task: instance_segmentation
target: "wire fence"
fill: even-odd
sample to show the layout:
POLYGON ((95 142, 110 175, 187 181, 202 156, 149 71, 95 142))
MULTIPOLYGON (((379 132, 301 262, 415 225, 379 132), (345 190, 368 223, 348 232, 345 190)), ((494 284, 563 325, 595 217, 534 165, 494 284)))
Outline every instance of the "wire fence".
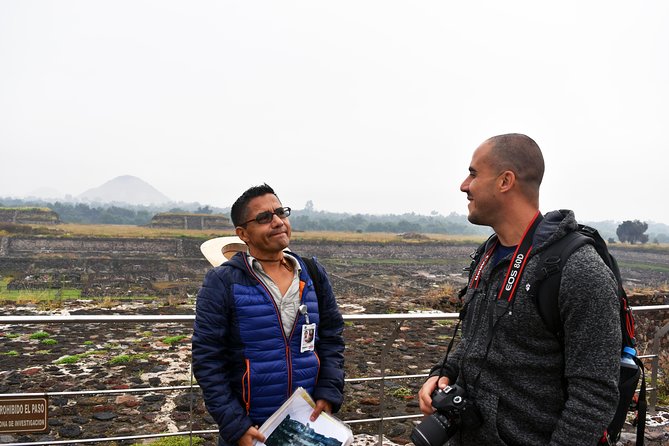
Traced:
MULTIPOLYGON (((421 418, 421 414, 409 414, 397 416, 385 415, 384 410, 388 396, 386 392, 386 385, 396 380, 424 379, 428 374, 387 374, 389 353, 403 326, 410 321, 434 321, 458 318, 458 313, 405 313, 403 314, 366 314, 344 315, 344 323, 366 322, 378 322, 390 328, 387 332, 378 356, 380 374, 372 376, 347 378, 346 383, 378 382, 379 417, 355 419, 342 419, 346 424, 374 423, 378 424, 377 439, 380 446, 385 432, 385 422, 421 418)), ((45 316, 0 316, 0 328, 5 325, 73 324, 160 323, 178 322, 189 323, 194 322, 194 315, 73 315, 61 316, 57 315, 45 316)), ((187 436, 192 439, 198 435, 215 435, 218 431, 214 429, 198 430, 192 429, 193 405, 191 398, 191 428, 183 431, 95 438, 2 443, 8 446, 24 446, 120 442, 176 436, 187 436)), ((105 395, 181 391, 193 392, 198 386, 193 382, 191 366, 191 384, 182 386, 143 387, 139 388, 29 393, 6 393, 0 394, 2 398, 22 397, 53 397, 62 396, 71 397, 91 395, 105 395)), ((660 346, 661 339, 669 333, 669 323, 656 332, 650 345, 650 354, 639 356, 643 360, 649 363, 651 371, 649 394, 649 408, 654 412, 657 404, 657 388, 660 346)), ((669 305, 632 307, 634 313, 668 311, 669 305)), ((355 349, 357 344, 349 342, 346 349, 355 349)))

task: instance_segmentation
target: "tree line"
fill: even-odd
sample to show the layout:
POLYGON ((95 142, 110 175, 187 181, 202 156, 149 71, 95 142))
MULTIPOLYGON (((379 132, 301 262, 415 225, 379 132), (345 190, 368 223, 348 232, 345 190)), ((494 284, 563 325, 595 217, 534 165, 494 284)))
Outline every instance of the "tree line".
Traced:
MULTIPOLYGON (((446 216, 435 213, 429 216, 415 214, 415 213, 379 215, 337 213, 313 210, 313 204, 308 202, 304 210, 293 210, 290 218, 293 229, 299 231, 333 231, 405 233, 409 232, 426 233, 442 233, 462 235, 486 234, 490 232, 489 228, 475 226, 469 223, 465 216, 454 213, 446 216)), ((47 202, 36 200, 27 200, 3 198, 0 202, 0 207, 24 207, 29 206, 46 207, 56 212, 63 223, 94 224, 149 225, 154 214, 162 212, 173 212, 182 213, 187 212, 207 214, 218 213, 229 214, 229 208, 216 208, 208 205, 203 206, 198 203, 178 203, 179 207, 123 205, 117 204, 96 204, 61 202, 47 202)))
POLYGON ((455 214, 446 215, 434 214, 427 216, 413 213, 380 215, 335 213, 323 211, 315 211, 308 209, 292 211, 290 218, 291 225, 294 230, 311 231, 340 231, 357 232, 422 233, 469 235, 484 235, 490 233, 490 228, 475 226, 468 222, 466 216, 455 214))
MULTIPOLYGON (((433 212, 429 216, 412 213, 379 215, 338 213, 315 210, 310 200, 302 210, 293 210, 290 218, 293 229, 299 231, 336 231, 406 233, 410 232, 463 235, 486 235, 491 233, 490 228, 472 225, 465 215, 453 213, 446 216, 433 212)), ((0 201, 0 207, 47 207, 56 212, 63 223, 136 225, 140 226, 149 225, 153 216, 161 212, 188 212, 206 214, 218 213, 229 214, 229 208, 218 208, 207 205, 203 206, 198 203, 179 203, 175 206, 143 206, 123 204, 96 204, 61 202, 47 202, 36 200, 28 200, 4 198, 0 201)), ((651 237, 646 233, 650 225, 639 220, 626 220, 617 226, 615 233, 619 241, 625 243, 647 243, 651 237)), ((669 243, 669 234, 653 233, 651 242, 669 243)), ((609 230, 591 223, 612 243, 616 241, 613 237, 613 227, 609 230)))
MULTIPOLYGON (((148 206, 88 204, 87 203, 47 202, 30 200, 11 199, 3 198, 0 203, 0 207, 24 207, 29 206, 46 207, 56 212, 63 223, 90 224, 102 224, 135 225, 141 226, 150 224, 152 217, 157 213, 169 210, 159 207, 148 206)), ((195 210, 187 210, 192 212, 195 210)))

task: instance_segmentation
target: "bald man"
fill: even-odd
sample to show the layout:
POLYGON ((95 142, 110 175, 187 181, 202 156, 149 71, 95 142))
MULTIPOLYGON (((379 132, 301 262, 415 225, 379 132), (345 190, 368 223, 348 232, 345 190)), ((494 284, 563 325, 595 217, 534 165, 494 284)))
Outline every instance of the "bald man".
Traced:
POLYGON ((555 446, 596 445, 614 415, 618 399, 621 335, 615 278, 591 245, 578 248, 567 260, 563 270, 558 299, 563 336, 558 336, 546 326, 539 313, 531 289, 541 252, 567 234, 578 229, 574 213, 567 210, 553 211, 543 215, 539 210, 539 191, 544 172, 544 160, 539 146, 528 136, 520 134, 504 134, 485 140, 473 153, 468 175, 459 188, 468 199, 468 220, 474 224, 492 227, 494 234, 485 245, 485 253, 475 268, 463 299, 462 340, 444 362, 434 367, 419 393, 420 407, 425 415, 433 413, 432 398, 434 390, 454 383, 463 388, 480 415, 478 423, 461 423, 448 445, 492 445, 555 446))

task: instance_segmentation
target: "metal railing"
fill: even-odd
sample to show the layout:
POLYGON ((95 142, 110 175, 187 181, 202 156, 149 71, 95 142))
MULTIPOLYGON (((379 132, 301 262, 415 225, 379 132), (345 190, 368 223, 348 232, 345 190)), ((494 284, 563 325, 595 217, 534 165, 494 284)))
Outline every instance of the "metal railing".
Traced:
MULTIPOLYGON (((385 341, 380 356, 380 376, 347 378, 346 383, 373 381, 380 381, 379 396, 380 405, 379 409, 380 417, 361 419, 342 419, 349 425, 361 423, 379 423, 378 444, 381 445, 384 433, 384 421, 420 418, 422 414, 394 416, 385 416, 385 385, 387 381, 424 378, 428 374, 402 375, 386 375, 388 351, 400 332, 402 326, 408 321, 424 321, 456 319, 459 313, 427 313, 403 314, 359 314, 343 316, 345 322, 377 322, 394 323, 394 327, 385 341)), ((50 324, 95 323, 194 322, 195 315, 74 315, 62 316, 58 315, 48 316, 39 315, 37 316, 0 316, 0 325, 29 325, 50 324)), ((195 430, 191 429, 187 431, 101 438, 74 439, 40 442, 4 443, 8 446, 28 446, 89 443, 134 440, 175 436, 217 434, 219 430, 195 430)), ((192 390, 198 386, 195 384, 182 386, 160 387, 151 387, 126 389, 31 393, 7 393, 0 396, 9 397, 73 396, 95 394, 142 393, 179 390, 192 390)), ((655 411, 657 402, 657 384, 659 363, 660 341, 669 331, 669 323, 657 331, 651 344, 651 354, 639 356, 643 360, 650 359, 651 371, 651 383, 647 390, 650 395, 649 407, 655 411)), ((669 305, 631 307, 635 313, 661 311, 669 311, 669 305)))

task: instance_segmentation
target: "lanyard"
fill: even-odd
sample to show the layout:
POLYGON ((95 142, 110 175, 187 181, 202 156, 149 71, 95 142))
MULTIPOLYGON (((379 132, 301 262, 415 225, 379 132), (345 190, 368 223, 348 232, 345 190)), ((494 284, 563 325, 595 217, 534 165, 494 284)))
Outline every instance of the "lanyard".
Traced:
MULTIPOLYGON (((501 300, 503 299, 510 303, 515 295, 516 288, 520 280, 522 274, 528 257, 532 249, 532 241, 535 230, 544 217, 538 211, 533 219, 527 227, 520 243, 515 250, 513 257, 506 274, 503 287, 501 288, 497 298, 501 300)), ((497 239, 490 249, 488 249, 477 266, 470 282, 469 287, 474 289, 478 288, 483 270, 488 263, 499 242, 497 239)))

